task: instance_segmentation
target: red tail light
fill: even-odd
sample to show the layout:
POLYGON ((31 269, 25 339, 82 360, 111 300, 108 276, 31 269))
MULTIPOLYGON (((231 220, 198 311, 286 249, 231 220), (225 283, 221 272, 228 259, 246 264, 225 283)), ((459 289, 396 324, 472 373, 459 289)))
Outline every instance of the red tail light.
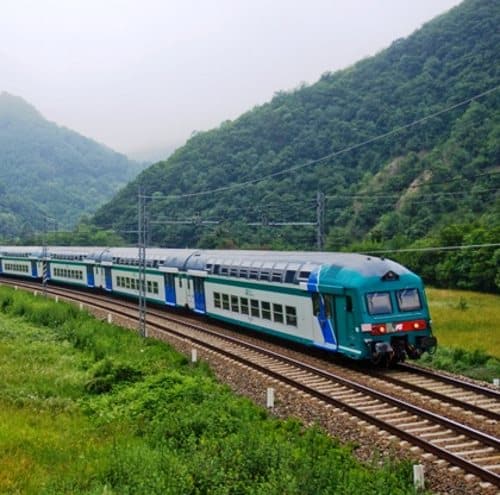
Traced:
POLYGON ((372 324, 371 330, 371 334, 374 335, 382 335, 386 333, 387 333, 387 328, 385 324, 372 324))
POLYGON ((427 328, 427 324, 425 320, 416 320, 412 321, 402 322, 395 324, 395 330, 398 331, 416 331, 423 330, 427 328))
POLYGON ((415 331, 425 330, 427 328, 427 324, 425 320, 413 320, 411 321, 393 323, 367 324, 361 324, 361 330, 364 332, 370 332, 371 335, 384 335, 390 333, 402 332, 415 331))

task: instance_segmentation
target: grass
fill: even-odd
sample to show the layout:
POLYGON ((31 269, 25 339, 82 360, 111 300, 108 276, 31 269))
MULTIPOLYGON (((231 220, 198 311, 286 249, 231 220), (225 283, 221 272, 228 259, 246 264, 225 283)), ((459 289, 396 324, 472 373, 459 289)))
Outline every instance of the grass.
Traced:
POLYGON ((229 494, 254 495, 387 494, 413 494, 411 464, 387 459, 368 465, 357 462, 353 456, 353 447, 340 445, 316 428, 306 428, 295 420, 283 421, 269 417, 266 411, 235 395, 214 380, 209 369, 201 363, 194 365, 163 343, 146 340, 112 325, 97 321, 67 305, 0 288, 0 374, 0 494, 71 494, 170 494, 174 495, 229 494))
POLYGON ((460 348, 471 351, 480 350, 500 359, 500 296, 466 291, 434 289, 427 289, 427 293, 433 324, 434 333, 442 346, 460 348))
POLYGON ((498 328, 500 317, 500 296, 466 291, 434 289, 426 289, 433 323, 433 331, 438 340, 438 350, 434 356, 424 355, 422 362, 438 368, 461 373, 471 377, 491 382, 495 378, 500 378, 500 332, 498 328))

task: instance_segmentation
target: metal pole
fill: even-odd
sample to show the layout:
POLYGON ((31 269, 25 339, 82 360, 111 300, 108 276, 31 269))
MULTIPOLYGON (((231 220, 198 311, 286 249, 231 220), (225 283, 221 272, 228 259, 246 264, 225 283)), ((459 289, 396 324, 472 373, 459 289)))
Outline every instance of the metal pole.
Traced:
POLYGON ((42 276, 43 296, 45 297, 47 296, 47 292, 48 272, 48 249, 46 243, 44 242, 42 253, 42 276))
POLYGON ((316 211, 317 215, 317 247, 320 252, 323 249, 324 241, 324 227, 325 205, 325 197, 322 192, 318 191, 317 194, 317 207, 316 211))
POLYGON ((42 286, 43 296, 46 297, 47 295, 48 270, 48 257, 47 234, 47 218, 44 218, 44 228, 42 254, 42 286))
POLYGON ((138 254, 139 258, 138 269, 138 286, 139 326, 138 331, 141 336, 146 337, 146 241, 147 237, 146 226, 146 200, 141 187, 139 187, 138 196, 138 254))

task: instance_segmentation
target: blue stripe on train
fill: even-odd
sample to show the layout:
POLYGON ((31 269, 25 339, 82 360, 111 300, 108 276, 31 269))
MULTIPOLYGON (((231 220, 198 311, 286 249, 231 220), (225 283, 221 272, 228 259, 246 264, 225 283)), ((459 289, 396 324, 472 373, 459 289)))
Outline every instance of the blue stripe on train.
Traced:
MULTIPOLYGON (((318 322, 324 339, 324 343, 315 342, 315 346, 323 347, 332 350, 337 350, 337 342, 336 340, 332 322, 327 316, 323 295, 319 294, 319 313, 317 317, 318 322)), ((319 268, 311 272, 308 279, 307 288, 310 293, 318 293, 319 289, 321 266, 319 268)))

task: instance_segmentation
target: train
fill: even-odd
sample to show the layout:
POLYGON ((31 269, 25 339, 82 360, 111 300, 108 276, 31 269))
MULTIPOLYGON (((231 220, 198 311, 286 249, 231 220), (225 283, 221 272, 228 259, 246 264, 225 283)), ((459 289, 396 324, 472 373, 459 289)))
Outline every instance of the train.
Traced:
POLYGON ((147 301, 164 306, 182 308, 218 320, 344 356, 353 360, 369 360, 375 363, 398 363, 408 358, 417 359, 426 351, 432 353, 438 343, 434 336, 423 283, 420 277, 403 266, 388 259, 360 254, 337 252, 295 252, 148 248, 141 259, 138 248, 108 247, 15 246, 0 246, 0 276, 20 277, 92 289, 130 298, 138 298, 141 291, 147 301))

